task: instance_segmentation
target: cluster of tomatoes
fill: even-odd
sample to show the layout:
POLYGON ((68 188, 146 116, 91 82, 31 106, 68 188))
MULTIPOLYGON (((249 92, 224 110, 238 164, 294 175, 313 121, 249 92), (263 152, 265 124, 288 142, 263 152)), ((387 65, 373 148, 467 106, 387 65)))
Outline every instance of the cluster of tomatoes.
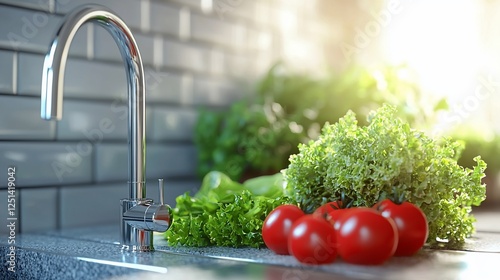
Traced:
POLYGON ((326 264, 334 262, 339 255, 345 262, 356 264, 369 265, 382 264, 392 256, 410 256, 416 253, 424 244, 428 236, 428 225, 426 217, 422 210, 410 202, 395 203, 388 199, 378 203, 371 208, 365 207, 342 208, 341 202, 330 202, 320 207, 312 214, 306 214, 298 207, 294 205, 281 205, 274 209, 266 218, 263 224, 262 233, 263 240, 268 248, 278 254, 285 255, 291 254, 300 262, 310 264, 326 264))

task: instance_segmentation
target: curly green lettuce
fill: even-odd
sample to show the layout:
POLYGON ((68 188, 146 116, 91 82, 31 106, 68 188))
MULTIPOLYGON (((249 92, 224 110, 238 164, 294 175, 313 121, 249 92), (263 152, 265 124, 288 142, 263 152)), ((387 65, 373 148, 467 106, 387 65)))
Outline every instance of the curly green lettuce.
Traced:
POLYGON ((285 199, 280 197, 274 198, 270 198, 262 196, 255 196, 245 189, 242 193, 232 195, 232 200, 221 203, 214 203, 204 199, 199 199, 191 197, 187 194, 177 197, 177 206, 174 215, 174 220, 170 229, 166 233, 166 237, 170 245, 174 246, 179 245, 195 247, 212 246, 241 247, 253 247, 258 248, 264 246, 261 233, 263 221, 272 210, 278 206, 285 203, 285 199))
POLYGON ((421 208, 426 215, 429 223, 429 237, 427 241, 431 246, 447 240, 447 246, 453 247, 461 243, 474 232, 474 217, 470 214, 472 206, 478 206, 485 198, 485 186, 481 182, 487 164, 479 157, 474 158, 477 164, 473 169, 461 167, 457 161, 464 146, 448 138, 434 139, 419 131, 410 128, 409 124, 397 118, 395 108, 386 105, 369 116, 367 126, 358 126, 355 114, 350 111, 334 125, 326 124, 318 140, 299 145, 299 153, 290 157, 290 165, 283 172, 285 180, 294 191, 295 199, 305 211, 311 211, 327 201, 336 200, 343 195, 353 200, 353 206, 371 206, 382 199, 401 195, 421 208))
POLYGON ((232 180, 224 173, 212 171, 205 176, 200 189, 193 197, 186 193, 176 198, 176 207, 173 214, 173 222, 170 229, 164 234, 170 245, 174 246, 178 245, 194 247, 215 246, 238 247, 260 247, 264 246, 261 233, 263 221, 274 208, 291 200, 285 196, 281 173, 268 176, 263 176, 248 180, 241 184, 232 180))

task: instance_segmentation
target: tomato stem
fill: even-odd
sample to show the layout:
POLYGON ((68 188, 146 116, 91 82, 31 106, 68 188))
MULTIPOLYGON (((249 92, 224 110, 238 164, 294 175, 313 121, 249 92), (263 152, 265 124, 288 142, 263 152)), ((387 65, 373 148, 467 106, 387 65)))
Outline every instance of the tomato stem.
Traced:
POLYGON ((405 196, 405 195, 404 191, 395 187, 393 187, 393 196, 391 199, 395 204, 399 205, 406 201, 405 196))

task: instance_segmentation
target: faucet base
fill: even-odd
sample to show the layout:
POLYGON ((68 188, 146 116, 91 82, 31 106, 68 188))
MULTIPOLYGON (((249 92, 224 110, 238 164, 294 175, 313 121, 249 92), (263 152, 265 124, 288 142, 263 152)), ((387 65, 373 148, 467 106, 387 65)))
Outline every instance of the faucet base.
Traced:
POLYGON ((153 243, 153 231, 164 232, 171 226, 172 210, 167 204, 154 204, 152 199, 121 199, 121 223, 122 249, 129 251, 138 251, 145 252, 154 250, 153 243))
POLYGON ((121 239, 122 250, 126 251, 141 252, 147 252, 154 251, 153 240, 153 231, 146 230, 140 227, 142 221, 139 219, 132 219, 128 220, 124 218, 125 213, 136 206, 141 205, 145 205, 152 204, 153 201, 150 199, 132 200, 126 199, 121 199, 121 219, 120 226, 122 241, 121 239))
POLYGON ((128 225, 126 223, 122 229, 122 239, 128 239, 126 240, 122 240, 121 246, 122 251, 141 252, 150 252, 154 251, 153 240, 153 231, 140 230, 128 225))

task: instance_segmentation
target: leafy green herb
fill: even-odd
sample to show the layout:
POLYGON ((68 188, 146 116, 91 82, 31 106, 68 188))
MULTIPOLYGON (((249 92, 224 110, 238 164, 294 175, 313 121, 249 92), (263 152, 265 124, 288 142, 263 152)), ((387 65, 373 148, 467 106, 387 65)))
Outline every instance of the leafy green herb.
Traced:
POLYGON ((170 245, 179 245, 196 247, 207 246, 254 247, 260 247, 264 245, 261 234, 262 224, 268 214, 276 207, 289 201, 284 195, 284 190, 282 184, 282 176, 279 172, 277 175, 258 177, 242 184, 232 181, 228 176, 220 172, 213 171, 206 175, 199 192, 193 197, 186 193, 176 198, 177 205, 174 211, 174 218, 171 228, 164 234, 170 245))
POLYGON ((226 173, 232 180, 239 180, 246 171, 256 171, 262 174, 269 172, 276 173, 287 165, 289 155, 297 152, 297 144, 305 138, 305 133, 300 125, 285 118, 282 107, 278 103, 270 102, 255 104, 245 100, 234 102, 227 112, 220 112, 204 110, 200 112, 195 129, 195 142, 199 152, 198 175, 203 176, 214 169, 226 173))
POLYGON ((328 201, 338 200, 342 194, 353 199, 353 206, 371 206, 383 198, 393 195, 395 190, 409 201, 420 207, 426 215, 429 222, 429 233, 428 244, 433 245, 439 244, 438 240, 447 240, 450 247, 462 243, 473 231, 474 218, 470 214, 472 204, 478 206, 485 198, 485 186, 481 184, 486 165, 479 156, 474 159, 477 165, 473 169, 465 168, 457 164, 462 147, 459 142, 455 142, 448 138, 435 140, 418 131, 411 129, 409 125, 398 118, 393 107, 386 105, 368 116, 368 126, 358 126, 355 114, 350 111, 334 125, 326 124, 318 140, 299 146, 300 153, 290 156, 290 165, 283 173, 288 184, 295 191, 295 199, 305 211, 316 208, 328 201))

